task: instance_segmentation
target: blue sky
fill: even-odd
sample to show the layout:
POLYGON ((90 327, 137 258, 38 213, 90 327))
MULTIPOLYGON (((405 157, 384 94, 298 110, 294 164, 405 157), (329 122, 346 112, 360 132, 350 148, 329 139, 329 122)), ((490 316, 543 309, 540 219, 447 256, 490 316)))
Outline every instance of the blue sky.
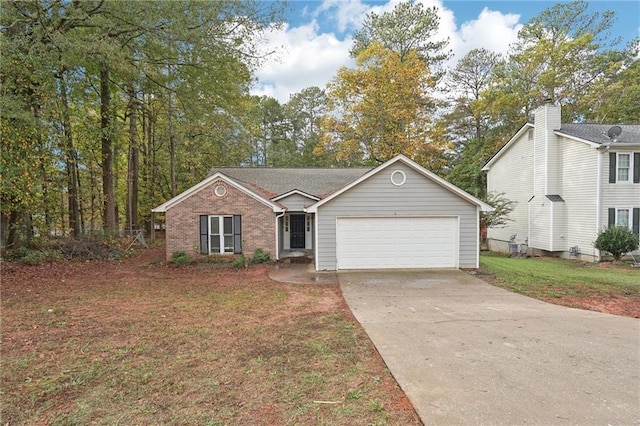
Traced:
MULTIPOLYGON (((300 1, 290 0, 286 26, 282 30, 269 33, 264 42, 265 48, 278 52, 257 71, 258 81, 253 90, 254 94, 272 96, 285 103, 290 95, 310 86, 324 87, 342 66, 353 66, 353 61, 348 54, 352 41, 353 31, 359 27, 368 12, 380 13, 391 10, 399 0, 332 0, 300 1)), ((508 51, 508 46, 516 40, 517 33, 523 24, 557 2, 547 1, 416 0, 427 6, 437 6, 441 23, 437 38, 449 38, 454 57, 448 65, 452 66, 472 48, 483 47, 503 54, 508 51)), ((640 36, 640 0, 620 0, 616 1, 589 1, 590 12, 616 11, 616 22, 611 31, 612 35, 621 37, 623 41, 619 47, 640 36)))

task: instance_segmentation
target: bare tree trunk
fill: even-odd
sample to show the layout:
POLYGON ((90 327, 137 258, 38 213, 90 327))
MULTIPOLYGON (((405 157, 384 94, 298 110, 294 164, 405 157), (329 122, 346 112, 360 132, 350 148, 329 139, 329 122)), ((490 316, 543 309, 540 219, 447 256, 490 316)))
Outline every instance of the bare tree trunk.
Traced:
POLYGON ((173 116, 174 112, 172 94, 173 93, 169 92, 168 99, 168 116, 169 138, 170 167, 171 193, 172 198, 177 195, 176 161, 176 147, 174 130, 173 121, 173 116))
POLYGON ((98 194, 96 194, 96 176, 95 178, 93 160, 89 166, 89 175, 90 197, 90 213, 89 228, 90 232, 95 231, 96 227, 96 216, 97 212, 96 201, 98 197, 98 194))
POLYGON ((106 233, 114 235, 117 234, 117 230, 115 206, 115 195, 113 171, 113 144, 110 126, 111 122, 109 76, 109 70, 107 62, 103 62, 101 66, 100 75, 101 111, 101 130, 102 134, 101 138, 102 170, 103 204, 103 228, 106 233))
POLYGON ((69 229, 70 227, 73 236, 77 238, 81 235, 81 229, 80 212, 78 199, 77 162, 77 157, 74 146, 67 92, 67 88, 65 78, 65 71, 63 70, 58 77, 60 85, 60 97, 62 104, 62 115, 64 139, 65 167, 67 177, 68 209, 69 229))
POLYGON ((127 225, 130 230, 137 228, 138 222, 137 212, 138 208, 139 172, 139 147, 137 139, 137 118, 138 106, 135 93, 131 88, 129 96, 130 96, 129 113, 129 151, 128 160, 127 183, 127 198, 126 215, 127 225))

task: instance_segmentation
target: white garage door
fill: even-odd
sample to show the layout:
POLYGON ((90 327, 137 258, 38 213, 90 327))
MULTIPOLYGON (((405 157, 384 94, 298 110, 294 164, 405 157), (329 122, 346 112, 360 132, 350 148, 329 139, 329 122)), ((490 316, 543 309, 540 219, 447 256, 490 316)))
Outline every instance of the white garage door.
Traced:
POLYGON ((449 217, 441 218, 392 217, 394 218, 337 218, 337 251, 338 269, 412 268, 457 267, 458 219, 449 217))

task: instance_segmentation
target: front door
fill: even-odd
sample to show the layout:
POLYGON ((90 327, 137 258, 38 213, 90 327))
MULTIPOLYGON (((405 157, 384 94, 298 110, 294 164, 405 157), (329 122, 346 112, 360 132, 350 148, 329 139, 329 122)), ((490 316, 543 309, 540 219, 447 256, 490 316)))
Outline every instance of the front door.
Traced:
POLYGON ((290 215, 290 249, 305 249, 305 215, 290 215))

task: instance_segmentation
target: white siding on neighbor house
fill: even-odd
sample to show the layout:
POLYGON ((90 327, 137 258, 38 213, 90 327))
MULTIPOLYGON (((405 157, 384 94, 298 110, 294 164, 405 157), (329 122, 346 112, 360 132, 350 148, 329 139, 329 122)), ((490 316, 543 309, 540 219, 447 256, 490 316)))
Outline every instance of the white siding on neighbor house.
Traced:
POLYGON ((563 157, 565 161, 565 166, 562 170, 563 179, 563 188, 561 194, 566 203, 566 210, 567 230, 565 250, 577 246, 581 254, 595 256, 596 252, 592 244, 595 240, 597 225, 597 194, 598 164, 597 159, 601 152, 584 143, 565 138, 560 138, 560 142, 563 148, 563 157))
POLYGON ((540 142, 544 144, 545 158, 546 167, 540 168, 536 171, 544 174, 544 187, 536 188, 536 194, 551 195, 556 195, 561 193, 563 185, 562 179, 563 151, 559 139, 554 130, 560 129, 561 125, 561 110, 560 106, 546 105, 537 109, 535 113, 536 139, 536 143, 540 142))
MULTIPOLYGON (((602 196, 602 206, 600 227, 607 227, 607 208, 614 207, 632 206, 637 207, 640 205, 640 184, 636 184, 629 182, 613 183, 609 183, 609 154, 604 152, 602 160, 602 181, 603 185, 602 196)), ((612 148, 610 152, 628 152, 632 154, 634 151, 630 149, 623 150, 617 147, 612 148)), ((639 152, 637 149, 635 152, 639 152)))
MULTIPOLYGON (((602 157, 602 167, 601 171, 602 187, 602 201, 600 215, 601 220, 598 229, 605 229, 608 225, 608 208, 640 208, 640 184, 631 182, 609 183, 609 155, 606 151, 602 157)), ((614 147, 609 152, 626 152, 631 153, 633 159, 633 152, 639 152, 638 147, 634 150, 630 147, 625 149, 625 147, 614 147)), ((639 250, 633 253, 640 253, 639 250)))
POLYGON ((534 117, 535 126, 534 143, 534 198, 529 201, 529 247, 551 251, 555 250, 554 244, 557 231, 564 232, 564 224, 560 222, 556 212, 564 213, 563 208, 545 197, 547 195, 561 195, 562 183, 562 150, 554 130, 561 128, 560 113, 560 107, 550 105, 546 105, 536 109, 534 117))
MULTIPOLYGON (((317 270, 335 270, 337 257, 336 248, 336 225, 338 217, 370 217, 417 216, 425 217, 434 216, 458 216, 460 225, 459 230, 459 268, 477 268, 478 256, 478 207, 463 199, 425 177, 403 163, 399 162, 388 167, 348 190, 334 199, 319 207, 317 215, 317 270), (389 179, 394 170, 402 170, 406 176, 406 182, 401 186, 394 186, 389 179)), ((389 256, 395 256, 390 251, 389 256)))
MULTIPOLYGON (((540 194, 544 195, 545 191, 545 184, 546 178, 545 169, 546 153, 544 141, 544 135, 539 130, 537 125, 534 131, 534 142, 528 142, 533 144, 533 159, 532 176, 534 185, 531 195, 536 194, 540 194)), ((504 164, 504 157, 499 160, 504 164)), ((521 164, 513 164, 517 167, 521 164)))
POLYGON ((528 202, 533 194, 533 141, 529 141, 526 131, 519 139, 515 141, 507 151, 503 153, 501 158, 491 166, 487 176, 487 192, 505 193, 506 198, 517 203, 509 217, 511 221, 507 222, 507 226, 500 228, 489 228, 487 238, 502 241, 509 241, 510 236, 517 234, 516 241, 523 242, 528 236, 528 202))
POLYGON ((303 212, 304 208, 316 202, 315 200, 309 198, 297 193, 294 193, 290 195, 277 201, 281 205, 285 206, 288 211, 296 211, 303 212))
POLYGON ((537 195, 528 203, 529 207, 529 232, 530 236, 529 241, 529 247, 544 250, 551 250, 551 232, 552 224, 551 220, 552 212, 552 202, 543 195, 537 195))
POLYGON ((567 225, 567 209, 566 202, 561 201, 551 202, 552 210, 552 228, 550 232, 551 234, 550 251, 566 251, 567 249, 566 240, 568 232, 567 225))

